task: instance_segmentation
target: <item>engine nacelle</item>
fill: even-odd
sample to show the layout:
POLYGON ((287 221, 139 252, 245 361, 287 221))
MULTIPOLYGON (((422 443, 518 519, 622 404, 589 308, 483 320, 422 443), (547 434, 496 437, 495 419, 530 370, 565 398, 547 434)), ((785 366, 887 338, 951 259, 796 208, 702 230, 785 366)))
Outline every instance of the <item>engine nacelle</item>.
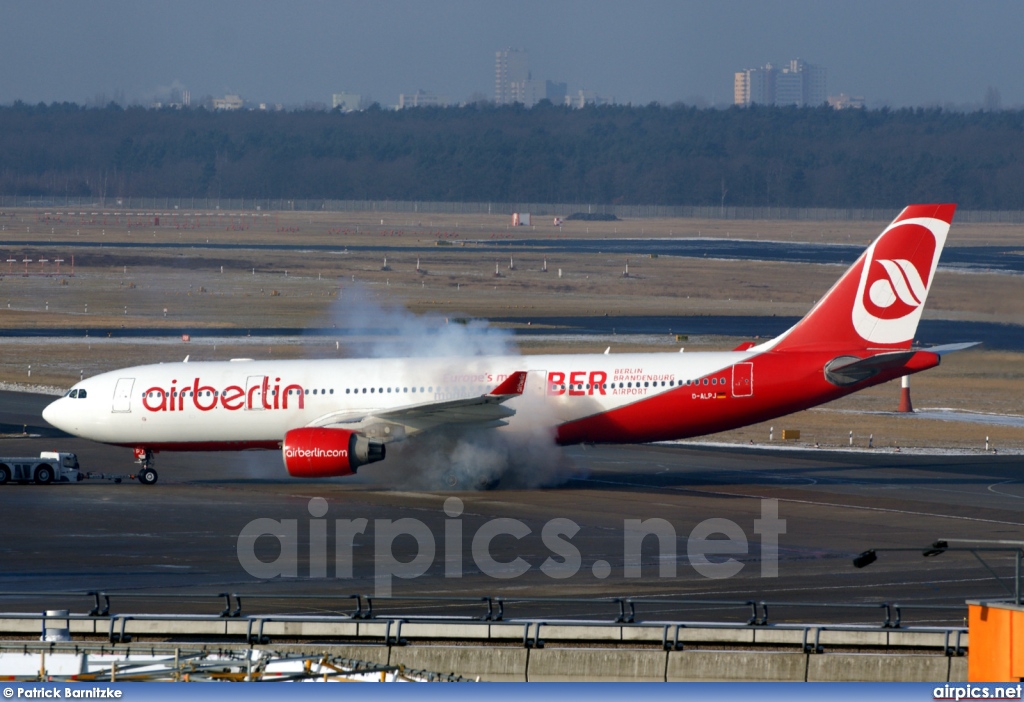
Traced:
POLYGON ((344 476, 353 474, 361 466, 385 459, 385 447, 383 443, 371 440, 360 434, 348 430, 311 427, 292 430, 286 433, 282 446, 283 459, 288 473, 294 477, 315 478, 344 476))

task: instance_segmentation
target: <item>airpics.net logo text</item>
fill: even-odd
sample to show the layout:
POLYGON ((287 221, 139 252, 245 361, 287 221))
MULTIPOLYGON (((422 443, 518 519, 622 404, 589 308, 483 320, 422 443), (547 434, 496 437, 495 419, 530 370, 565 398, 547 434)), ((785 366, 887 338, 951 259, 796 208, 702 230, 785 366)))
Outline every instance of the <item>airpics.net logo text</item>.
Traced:
POLYGON ((390 596, 395 580, 410 580, 428 575, 434 569, 434 577, 461 578, 466 572, 479 573, 498 580, 518 579, 535 569, 550 579, 562 580, 576 576, 588 565, 591 577, 601 580, 611 576, 616 566, 624 578, 674 578, 683 555, 696 573, 708 579, 726 579, 739 574, 749 565, 740 558, 757 556, 761 577, 778 578, 779 536, 786 533, 786 521, 778 516, 778 499, 761 499, 760 517, 752 520, 752 533, 760 538, 753 548, 743 526, 728 518, 708 518, 694 525, 682 540, 674 524, 663 518, 623 519, 619 549, 603 558, 585 557, 573 540, 582 530, 571 518, 553 518, 544 523, 538 534, 546 552, 529 560, 522 555, 500 560, 494 556, 495 543, 521 542, 535 533, 523 520, 496 517, 485 521, 470 534, 462 518, 465 503, 457 497, 446 498, 440 539, 423 520, 412 518, 371 520, 364 518, 326 519, 329 507, 325 498, 313 497, 306 506, 311 517, 303 527, 303 540, 308 542, 308 553, 300 554, 300 519, 256 518, 245 525, 237 537, 236 550, 239 563, 250 576, 260 579, 305 577, 347 579, 355 578, 357 549, 372 549, 372 558, 361 558, 359 578, 372 577, 375 596, 390 596), (258 556, 257 541, 276 542, 276 557, 258 556), (409 558, 412 549, 402 549, 403 561, 396 554, 396 541, 409 545, 415 541, 415 556, 409 558), (644 543, 658 555, 645 566, 642 561, 644 543), (612 565, 609 559, 621 553, 621 566, 612 565), (333 532, 333 554, 328 555, 329 532, 333 532))

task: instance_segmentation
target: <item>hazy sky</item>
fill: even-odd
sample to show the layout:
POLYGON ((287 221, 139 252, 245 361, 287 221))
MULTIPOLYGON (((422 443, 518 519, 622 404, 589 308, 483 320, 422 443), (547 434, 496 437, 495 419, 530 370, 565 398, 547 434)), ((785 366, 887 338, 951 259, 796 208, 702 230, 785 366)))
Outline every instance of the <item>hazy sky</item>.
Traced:
POLYGON ((734 71, 799 58, 826 67, 829 94, 863 95, 870 105, 914 105, 981 102, 989 85, 1000 90, 1003 106, 1024 106, 1024 3, 1017 0, 926 1, 720 0, 701 2, 678 0, 367 0, 361 1, 179 0, 161 3, 142 0, 73 1, 2 0, 0 8, 0 103, 51 101, 91 102, 99 95, 146 102, 172 84, 190 89, 193 99, 232 92, 254 102, 329 102, 331 92, 356 92, 390 106, 400 94, 422 89, 462 101, 477 92, 494 99, 494 51, 511 46, 529 51, 532 76, 567 82, 571 92, 585 87, 623 103, 691 101, 698 97, 719 103, 731 102, 734 71))

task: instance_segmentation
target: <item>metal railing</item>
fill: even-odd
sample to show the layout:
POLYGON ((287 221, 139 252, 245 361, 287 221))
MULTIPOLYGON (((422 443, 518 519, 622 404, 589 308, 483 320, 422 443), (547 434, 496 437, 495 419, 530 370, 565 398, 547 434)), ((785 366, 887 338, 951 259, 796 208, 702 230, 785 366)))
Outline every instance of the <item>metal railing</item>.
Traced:
POLYGON ((755 627, 773 624, 769 613, 780 611, 807 613, 878 612, 881 616, 876 626, 883 629, 904 628, 904 615, 909 612, 955 612, 966 615, 966 605, 903 603, 896 601, 850 602, 777 601, 755 599, 739 600, 684 598, 620 597, 583 598, 565 597, 507 597, 487 595, 448 596, 381 596, 353 593, 300 594, 219 592, 215 593, 183 593, 118 592, 91 590, 79 591, 0 592, 0 602, 23 599, 55 601, 84 600, 92 606, 80 618, 122 618, 127 608, 112 613, 112 598, 137 610, 139 603, 173 602, 179 605, 193 604, 192 610, 211 620, 291 616, 302 616, 294 612, 276 611, 253 603, 287 602, 294 609, 316 601, 318 612, 329 612, 317 616, 359 621, 399 619, 407 621, 442 622, 500 622, 535 618, 553 610, 559 612, 558 621, 602 622, 616 625, 671 620, 697 621, 694 616, 714 617, 720 622, 725 611, 737 613, 726 618, 730 624, 755 627), (243 601, 252 611, 243 612, 243 601))
MULTIPOLYGON (((847 635, 846 642, 833 640, 834 645, 869 645, 857 638, 866 633, 885 636, 874 644, 889 648, 888 634, 895 631, 908 635, 921 634, 933 636, 932 643, 905 642, 901 645, 917 648, 941 648, 943 655, 953 657, 967 654, 962 640, 967 631, 966 627, 906 626, 889 621, 880 625, 861 624, 759 623, 654 620, 639 622, 600 620, 568 620, 553 618, 531 618, 509 619, 501 622, 437 617, 431 623, 466 625, 474 621, 476 628, 463 630, 461 637, 450 633, 444 638, 490 642, 496 640, 508 641, 508 636, 492 637, 491 626, 522 627, 522 647, 530 649, 545 648, 543 632, 562 631, 553 635, 559 640, 585 641, 591 640, 631 642, 635 644, 654 643, 660 635, 661 650, 678 652, 684 649, 683 632, 696 632, 688 637, 691 643, 708 638, 708 632, 759 632, 776 636, 767 643, 782 645, 788 642, 778 640, 777 632, 791 632, 799 636, 788 641, 807 654, 825 653, 821 635, 826 631, 847 635), (655 636, 624 636, 626 630, 656 632, 655 636), (619 638, 606 636, 609 630, 617 630, 619 638), (934 635, 942 635, 942 645, 934 643, 934 635)), ((216 615, 154 614, 139 613, 102 615, 36 613, 0 613, 0 620, 40 621, 42 640, 60 623, 64 624, 70 637, 70 622, 107 622, 106 638, 111 646, 131 644, 138 651, 139 645, 128 631, 129 622, 187 624, 221 622, 225 624, 223 636, 242 640, 245 646, 268 646, 272 641, 265 631, 269 624, 312 624, 333 625, 372 623, 349 616, 301 615, 251 615, 232 620, 216 615), (246 624, 244 631, 228 632, 227 625, 231 620, 246 624)), ((328 638, 337 640, 367 642, 390 647, 400 647, 409 644, 402 627, 412 624, 423 624, 424 620, 395 615, 372 619, 375 629, 354 633, 328 629, 314 635, 304 632, 275 634, 286 639, 328 638)), ((145 634, 156 636, 183 636, 180 630, 154 630, 151 626, 145 634)), ((418 639, 437 637, 421 630, 418 639)), ((889 618, 893 605, 881 605, 889 618)), ((739 636, 732 643, 744 645, 744 636, 739 636)), ((752 637, 746 644, 757 643, 752 637)), ((211 636, 207 629, 201 636, 211 636)), ((100 633, 97 626, 91 635, 100 633)))

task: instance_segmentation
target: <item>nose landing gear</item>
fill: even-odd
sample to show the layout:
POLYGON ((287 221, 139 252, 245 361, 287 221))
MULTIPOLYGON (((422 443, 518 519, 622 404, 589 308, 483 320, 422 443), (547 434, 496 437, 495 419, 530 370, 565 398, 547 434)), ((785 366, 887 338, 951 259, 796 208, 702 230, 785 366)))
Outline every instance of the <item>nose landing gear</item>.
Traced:
POLYGON ((156 471, 153 467, 154 459, 154 452, 145 448, 140 447, 135 449, 136 462, 140 464, 141 468, 135 476, 142 485, 152 485, 156 483, 158 479, 158 475, 156 471))

